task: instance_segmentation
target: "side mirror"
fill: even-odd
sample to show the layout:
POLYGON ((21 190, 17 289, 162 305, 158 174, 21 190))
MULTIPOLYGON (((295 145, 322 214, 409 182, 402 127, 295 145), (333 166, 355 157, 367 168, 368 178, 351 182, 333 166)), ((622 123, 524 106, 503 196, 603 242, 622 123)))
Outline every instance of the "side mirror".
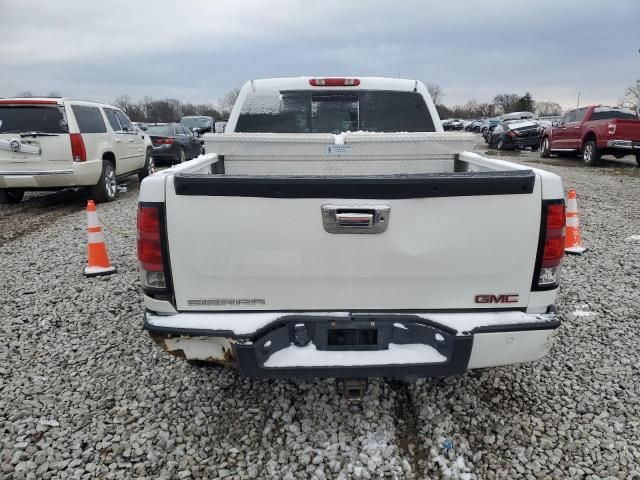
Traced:
POLYGON ((556 127, 559 126, 559 122, 557 121, 552 121, 551 125, 552 127, 556 127))
POLYGON ((139 126, 142 131, 147 131, 148 128, 146 124, 142 124, 140 125, 139 126))

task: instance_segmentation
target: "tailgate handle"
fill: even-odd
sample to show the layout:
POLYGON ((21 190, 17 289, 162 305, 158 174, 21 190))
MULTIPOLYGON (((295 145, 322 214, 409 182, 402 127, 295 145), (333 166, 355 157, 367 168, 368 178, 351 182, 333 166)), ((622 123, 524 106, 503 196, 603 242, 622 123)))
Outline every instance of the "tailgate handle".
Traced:
POLYGON ((322 214, 323 226, 328 233, 367 234, 375 234, 384 232, 387 228, 390 216, 390 207, 386 205, 322 205, 322 214))
POLYGON ((348 212, 346 213, 336 213, 335 216, 336 222, 339 226, 352 227, 369 227, 373 225, 374 214, 370 213, 362 213, 348 212))

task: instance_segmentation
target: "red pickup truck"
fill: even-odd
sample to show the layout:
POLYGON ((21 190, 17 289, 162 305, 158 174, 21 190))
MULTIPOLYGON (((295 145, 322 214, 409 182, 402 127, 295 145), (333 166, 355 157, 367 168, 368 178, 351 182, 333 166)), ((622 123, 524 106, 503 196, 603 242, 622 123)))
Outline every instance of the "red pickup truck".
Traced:
POLYGON ((598 105, 585 107, 570 111, 564 115, 558 124, 546 129, 541 139, 540 156, 547 159, 552 153, 560 154, 565 153, 581 154, 585 164, 596 164, 602 155, 610 154, 618 158, 634 154, 640 167, 640 119, 635 111, 628 109, 598 105))

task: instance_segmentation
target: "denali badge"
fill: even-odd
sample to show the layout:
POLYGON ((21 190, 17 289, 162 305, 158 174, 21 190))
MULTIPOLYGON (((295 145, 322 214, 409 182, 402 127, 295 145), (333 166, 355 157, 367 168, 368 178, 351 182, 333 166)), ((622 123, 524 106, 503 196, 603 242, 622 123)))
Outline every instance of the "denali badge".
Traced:
POLYGON ((266 305, 265 299, 253 298, 214 298, 212 299, 188 299, 187 301, 188 305, 212 305, 216 306, 235 305, 266 305))
POLYGON ((480 294, 475 296, 475 303, 485 304, 486 303, 517 303, 519 294, 501 294, 497 295, 491 294, 480 294))

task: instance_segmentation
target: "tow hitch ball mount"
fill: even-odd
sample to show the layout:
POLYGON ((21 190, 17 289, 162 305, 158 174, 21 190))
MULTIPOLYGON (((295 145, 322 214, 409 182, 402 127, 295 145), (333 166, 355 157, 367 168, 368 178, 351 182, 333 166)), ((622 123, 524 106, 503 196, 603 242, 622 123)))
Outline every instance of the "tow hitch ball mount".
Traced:
POLYGON ((338 393, 344 396, 348 403, 354 404, 361 403, 367 391, 368 383, 366 379, 336 379, 336 389, 338 393))

